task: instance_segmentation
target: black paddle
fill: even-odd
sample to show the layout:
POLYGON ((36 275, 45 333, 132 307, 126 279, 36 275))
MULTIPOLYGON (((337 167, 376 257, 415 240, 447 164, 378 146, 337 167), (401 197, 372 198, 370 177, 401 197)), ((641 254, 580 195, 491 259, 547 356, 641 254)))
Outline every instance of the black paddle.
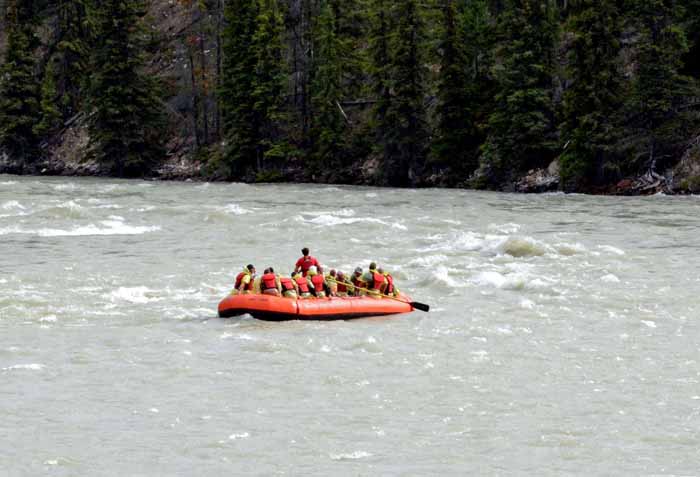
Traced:
POLYGON ((389 295, 379 294, 372 291, 368 289, 356 286, 352 284, 344 282, 339 282, 333 279, 326 279, 337 284, 342 283, 346 285, 355 289, 371 293, 373 295, 380 296, 384 298, 387 298, 402 302, 403 303, 407 303, 416 309, 425 312, 429 312, 430 306, 426 304, 418 302, 408 302, 399 298, 389 295))

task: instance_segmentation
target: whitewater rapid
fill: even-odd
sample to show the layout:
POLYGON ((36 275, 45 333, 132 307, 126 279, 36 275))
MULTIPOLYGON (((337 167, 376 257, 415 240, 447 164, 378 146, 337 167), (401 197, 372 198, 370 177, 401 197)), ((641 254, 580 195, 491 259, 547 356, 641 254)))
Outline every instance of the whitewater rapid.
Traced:
POLYGON ((700 198, 694 197, 625 198, 554 194, 530 196, 451 190, 407 190, 315 185, 247 185, 0 176, 0 469, 8 475, 684 475, 697 475, 700 420, 699 309, 700 198), (216 317, 216 304, 231 289, 235 275, 246 263, 288 274, 305 245, 327 266, 349 272, 374 260, 393 273, 400 289, 432 309, 400 317, 329 323, 265 323, 249 317, 224 321, 216 317))

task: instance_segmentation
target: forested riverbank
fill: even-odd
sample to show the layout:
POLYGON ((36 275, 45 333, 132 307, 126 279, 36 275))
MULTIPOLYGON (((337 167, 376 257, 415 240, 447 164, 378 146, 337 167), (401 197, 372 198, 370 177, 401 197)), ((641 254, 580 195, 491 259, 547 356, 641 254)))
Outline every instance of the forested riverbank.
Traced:
POLYGON ((274 182, 318 182, 401 186, 440 186, 535 192, 555 190, 619 194, 699 192, 700 184, 700 0, 402 0, 203 0, 199 1, 83 0, 38 1, 6 0, 0 6, 0 172, 274 182))

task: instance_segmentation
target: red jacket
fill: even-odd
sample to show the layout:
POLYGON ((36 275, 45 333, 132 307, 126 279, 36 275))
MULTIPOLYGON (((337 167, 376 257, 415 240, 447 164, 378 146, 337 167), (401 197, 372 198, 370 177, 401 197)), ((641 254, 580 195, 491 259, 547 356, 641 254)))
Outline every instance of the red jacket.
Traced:
POLYGON ((296 269, 300 268, 304 277, 307 275, 308 271, 311 266, 316 266, 319 273, 322 273, 322 269, 317 259, 312 256, 308 255, 309 256, 301 257, 296 263, 296 269))

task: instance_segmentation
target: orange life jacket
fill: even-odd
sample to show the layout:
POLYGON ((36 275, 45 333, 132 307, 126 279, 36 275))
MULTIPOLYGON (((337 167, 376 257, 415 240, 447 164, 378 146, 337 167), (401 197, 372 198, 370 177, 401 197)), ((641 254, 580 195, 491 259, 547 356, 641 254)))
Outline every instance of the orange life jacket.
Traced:
POLYGON ((276 275, 273 273, 267 273, 269 274, 264 274, 261 279, 261 288, 263 291, 271 289, 275 289, 277 288, 276 281, 276 275))
MULTIPOLYGON (((247 275, 251 274, 244 271, 242 272, 241 272, 237 275, 234 288, 237 290, 240 288, 243 278, 247 275)), ((247 285, 246 284, 245 290, 248 291, 253 290, 253 284, 252 275, 251 279, 247 285)))
POLYGON ((292 279, 287 277, 282 277, 281 279, 280 277, 280 282, 282 289, 283 292, 289 291, 293 291, 295 290, 292 279))
POLYGON ((303 277, 299 277, 295 278, 295 280, 299 288, 299 292, 302 293, 308 293, 310 292, 307 280, 303 277))
POLYGON ((324 285, 324 279, 323 275, 318 274, 311 277, 311 281, 315 289, 316 294, 320 293, 321 292, 325 292, 324 285))
POLYGON ((376 290, 381 290, 381 288, 385 281, 385 276, 377 272, 372 272, 373 280, 373 289, 376 290))
POLYGON ((388 295, 393 295, 395 291, 394 283, 393 278, 390 274, 386 274, 385 277, 387 284, 387 288, 386 286, 385 293, 388 295))

